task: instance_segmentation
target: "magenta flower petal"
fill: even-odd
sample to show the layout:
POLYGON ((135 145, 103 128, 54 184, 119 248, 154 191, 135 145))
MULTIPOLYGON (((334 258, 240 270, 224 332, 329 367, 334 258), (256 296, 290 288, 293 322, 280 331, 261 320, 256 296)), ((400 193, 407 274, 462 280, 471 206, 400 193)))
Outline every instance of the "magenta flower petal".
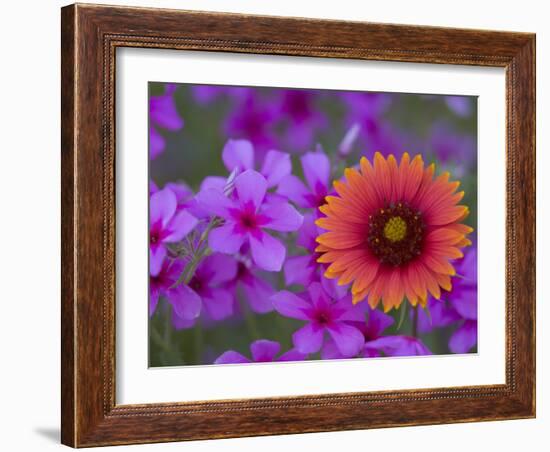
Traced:
POLYGON ((408 356, 431 355, 431 351, 417 338, 406 336, 397 335, 395 336, 385 336, 366 343, 365 348, 378 350, 383 352, 387 356, 408 356))
POLYGON ((305 208, 310 207, 309 203, 308 198, 309 191, 303 182, 297 177, 293 175, 288 175, 282 179, 277 189, 277 193, 285 197, 293 202, 300 207, 305 208))
MULTIPOLYGON (((328 295, 335 300, 339 300, 349 294, 349 290, 350 284, 343 286, 339 285, 337 279, 329 279, 324 277, 320 277, 320 282, 323 288, 328 295)), ((362 305, 366 308, 366 303, 362 305)))
POLYGON ((253 170, 247 170, 236 177, 234 182, 235 186, 241 206, 246 206, 251 203, 256 210, 259 207, 264 199, 267 188, 267 182, 264 176, 253 170))
POLYGON ((280 345, 278 342, 267 340, 257 340, 251 344, 250 348, 252 356, 253 361, 258 362, 270 362, 274 361, 275 356, 280 352, 280 345))
POLYGON ((237 168, 240 173, 249 169, 253 169, 254 163, 254 150, 252 144, 247 140, 233 140, 231 139, 226 142, 222 152, 222 158, 226 169, 230 172, 237 168))
POLYGON ((238 363, 261 362, 288 361, 305 360, 306 355, 301 353, 294 349, 292 349, 283 354, 278 358, 275 357, 280 351, 281 346, 278 342, 262 339, 259 340, 255 341, 250 345, 252 360, 251 360, 239 353, 232 350, 230 350, 222 354, 215 362, 216 364, 238 363))
POLYGON ((184 237, 197 225, 198 221, 195 217, 186 211, 182 210, 173 217, 168 226, 170 231, 168 235, 164 238, 164 241, 169 242, 175 242, 180 241, 184 237))
POLYGON ((241 283, 249 304, 252 310, 257 313, 265 313, 273 311, 273 306, 270 300, 271 296, 275 293, 273 287, 267 282, 251 273, 245 277, 240 279, 241 283))
POLYGON ((330 162, 327 156, 322 152, 309 152, 302 156, 301 160, 305 178, 309 186, 313 191, 317 191, 317 187, 328 187, 330 172, 330 162))
POLYGON ((232 350, 230 350, 225 352, 219 357, 214 361, 214 364, 230 364, 247 363, 252 362, 247 358, 241 354, 232 350))
POLYGON ((353 305, 351 296, 347 295, 332 306, 335 312, 341 311, 341 313, 336 316, 336 320, 340 321, 365 322, 365 313, 368 305, 365 303, 360 303, 356 305, 353 305))
POLYGON ((183 127, 184 123, 183 119, 179 116, 173 96, 172 96, 174 89, 168 87, 163 95, 150 97, 150 120, 161 127, 170 130, 177 130, 183 127))
POLYGON ((231 292, 225 289, 219 288, 210 288, 207 294, 203 294, 202 299, 205 308, 210 317, 214 320, 221 320, 230 316, 233 312, 234 298, 231 292))
POLYGON ((183 319, 176 315, 172 315, 171 322, 173 327, 177 330, 187 329, 191 328, 195 325, 196 321, 196 319, 183 319))
POLYGON ((234 231, 236 225, 233 223, 226 223, 226 224, 212 230, 209 234, 209 246, 214 251, 230 254, 237 253, 241 247, 245 239, 245 235, 234 231))
POLYGON ((378 310, 369 309, 368 312, 367 329, 367 333, 370 338, 374 338, 378 337, 389 327, 395 323, 393 317, 378 310))
POLYGON ((277 231, 288 232, 298 230, 302 224, 303 220, 303 216, 293 207, 287 203, 276 202, 276 203, 265 204, 263 211, 266 216, 268 216, 268 220, 264 227, 277 231))
POLYGON ((321 350, 321 359, 325 360, 326 359, 341 359, 344 357, 337 347, 333 339, 330 336, 324 343, 321 350))
POLYGON ((193 196, 193 192, 189 186, 182 182, 176 182, 178 183, 171 182, 165 183, 165 188, 169 188, 176 196, 177 201, 178 205, 185 201, 189 199, 193 196))
POLYGON ((323 288, 323 286, 319 282, 315 282, 308 286, 308 293, 311 301, 316 308, 316 309, 320 309, 324 310, 328 308, 330 301, 327 294, 323 288))
POLYGON ((198 317, 200 313, 202 304, 201 297, 193 290, 186 285, 182 284, 168 292, 168 298, 174 309, 175 314, 179 317, 190 320, 198 317))
POLYGON ((466 319, 473 320, 477 320, 477 286, 473 286, 468 288, 463 288, 460 292, 458 296, 452 298, 452 305, 461 317, 466 319))
POLYGON ((150 274, 154 276, 158 275, 161 270, 163 263, 167 253, 166 248, 161 244, 159 245, 150 247, 150 258, 149 262, 150 274))
POLYGON ((259 229, 259 233, 255 235, 249 235, 249 239, 250 243, 252 256, 255 264, 262 269, 268 271, 280 271, 284 261, 286 253, 285 247, 280 242, 259 229))
POLYGON ((315 353, 319 351, 322 345, 324 329, 312 323, 308 323, 293 334, 293 342, 296 348, 299 352, 304 354, 315 353))
POLYGON ((217 176, 206 176, 201 183, 199 191, 200 192, 204 191, 208 189, 214 189, 218 191, 223 194, 223 191, 227 183, 227 179, 223 177, 217 176))
POLYGON ((473 320, 467 320, 454 332, 449 341, 449 349, 454 353, 467 353, 476 345, 477 341, 477 321, 473 320))
POLYGON ((304 216, 303 222, 298 232, 296 243, 297 245, 306 249, 313 252, 318 245, 316 241, 317 236, 320 235, 320 231, 325 231, 314 224, 316 219, 313 215, 309 214, 304 216))
POLYGON ((354 327, 341 322, 337 322, 327 326, 328 333, 334 341, 335 345, 343 356, 347 358, 356 356, 364 345, 364 336, 358 329, 354 327))
POLYGON ((379 357, 381 356, 379 350, 376 348, 371 347, 370 348, 369 343, 367 343, 364 348, 362 355, 366 358, 379 357))
POLYGON ((149 315, 152 316, 155 312, 159 301, 160 291, 157 289, 150 288, 149 307, 149 315))
POLYGON ((445 96, 445 101, 447 105, 453 112, 459 116, 463 117, 467 117, 471 114, 472 110, 472 105, 469 96, 445 96))
MULTIPOLYGON (((448 306, 447 303, 441 300, 436 300, 429 296, 427 307, 426 309, 422 309, 418 308, 418 331, 422 333, 427 333, 431 331, 435 328, 439 328, 444 327, 461 320, 461 317, 456 310, 448 306)), ((411 311, 410 315, 411 319, 415 312, 411 311)))
POLYGON ((217 285, 228 282, 234 279, 237 273, 237 263, 233 257, 222 254, 214 254, 205 258, 201 266, 204 272, 208 273, 209 281, 210 285, 217 285))
POLYGON ((274 294, 271 298, 273 305, 277 311, 284 316, 307 321, 311 318, 308 313, 311 309, 311 305, 307 302, 293 293, 288 291, 283 290, 274 294))
POLYGON ((150 315, 153 315, 159 300, 159 296, 164 296, 169 291, 171 286, 177 281, 184 267, 183 262, 177 260, 173 261, 163 260, 161 269, 154 275, 150 275, 149 281, 150 299, 150 315))
POLYGON ((153 194, 150 199, 150 224, 155 224, 160 221, 163 227, 165 227, 173 216, 177 207, 177 200, 175 194, 169 189, 165 188, 158 191, 153 194))
POLYGON ((312 256, 308 255, 298 256, 290 257, 285 261, 284 268, 285 281, 286 285, 299 284, 304 286, 308 286, 312 282, 315 275, 316 267, 315 262, 312 263, 312 256))
POLYGON ((307 354, 300 353, 297 349, 292 349, 282 354, 276 361, 283 362, 296 361, 300 361, 304 360, 307 356, 307 354))
POLYGON ((208 188, 200 191, 197 195, 196 198, 200 206, 213 214, 227 219, 230 218, 229 208, 230 209, 234 208, 234 203, 219 190, 212 188, 208 188))
POLYGON ((262 166, 261 173, 267 180, 268 187, 273 187, 280 183, 282 179, 291 173, 292 167, 290 156, 289 154, 274 150, 270 150, 266 155, 262 166))
POLYGON ((149 149, 150 159, 153 160, 157 158, 163 151, 165 147, 165 139, 152 125, 149 129, 149 149))

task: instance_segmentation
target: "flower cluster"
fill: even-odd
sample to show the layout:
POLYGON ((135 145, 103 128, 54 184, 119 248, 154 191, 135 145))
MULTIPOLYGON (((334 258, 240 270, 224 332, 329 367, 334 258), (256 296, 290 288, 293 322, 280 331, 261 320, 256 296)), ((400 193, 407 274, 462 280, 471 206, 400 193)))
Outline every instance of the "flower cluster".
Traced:
MULTIPOLYGON (((152 170, 149 199, 149 290, 150 340, 154 358, 151 365, 292 361, 308 359, 341 359, 471 352, 477 346, 477 258, 474 229, 467 224, 471 200, 447 172, 439 173, 439 165, 467 178, 475 167, 475 146, 471 137, 461 134, 442 121, 428 128, 428 136, 414 138, 385 117, 403 101, 395 94, 210 86, 183 87, 171 84, 157 87, 150 99, 149 147, 152 170), (212 128, 204 123, 199 130, 195 116, 215 114, 226 112, 214 122, 223 141, 204 149, 204 159, 194 167, 192 155, 179 167, 182 150, 170 141, 173 133, 190 149, 198 143, 191 132, 212 128), (404 151, 406 144, 422 142, 427 151, 410 155, 404 151), (339 123, 337 139, 325 139, 328 127, 339 123), (189 185, 170 176, 179 172, 189 185)), ((439 99, 417 96, 423 103, 436 105, 458 121, 468 121, 472 107, 468 98, 450 97, 439 99)))

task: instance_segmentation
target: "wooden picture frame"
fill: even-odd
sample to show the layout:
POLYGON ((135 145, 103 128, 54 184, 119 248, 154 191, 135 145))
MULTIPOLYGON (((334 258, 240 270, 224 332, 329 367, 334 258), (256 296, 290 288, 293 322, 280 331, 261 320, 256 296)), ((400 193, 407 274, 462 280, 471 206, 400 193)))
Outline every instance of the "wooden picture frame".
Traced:
POLYGON ((62 403, 62 443, 75 447, 188 440, 492 420, 528 418, 535 417, 535 38, 533 34, 289 18, 75 4, 62 9, 62 403), (115 50, 120 47, 137 47, 302 56, 503 67, 506 71, 506 384, 499 385, 335 394, 310 396, 133 405, 115 404, 115 150, 115 50))

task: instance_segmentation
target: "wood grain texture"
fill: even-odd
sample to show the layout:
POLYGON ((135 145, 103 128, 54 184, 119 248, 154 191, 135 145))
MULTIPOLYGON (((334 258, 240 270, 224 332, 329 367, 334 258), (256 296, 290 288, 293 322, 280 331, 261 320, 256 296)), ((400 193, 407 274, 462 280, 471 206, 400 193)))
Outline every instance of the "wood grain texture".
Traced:
POLYGON ((62 9, 62 442, 74 447, 370 428, 534 417, 535 411, 535 38, 533 34, 255 16, 76 4, 62 9), (505 67, 506 71, 507 138, 506 153, 507 174, 506 297, 506 381, 503 385, 203 402, 136 405, 115 405, 115 123, 114 86, 117 47, 139 47, 306 56, 505 67))

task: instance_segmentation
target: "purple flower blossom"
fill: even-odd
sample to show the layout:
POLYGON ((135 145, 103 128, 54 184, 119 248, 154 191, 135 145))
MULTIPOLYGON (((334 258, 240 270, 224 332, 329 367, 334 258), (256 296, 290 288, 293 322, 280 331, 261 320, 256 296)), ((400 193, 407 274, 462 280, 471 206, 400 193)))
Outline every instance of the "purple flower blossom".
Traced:
POLYGON ((460 177, 469 169, 474 165, 477 157, 476 146, 476 142, 472 136, 460 134, 450 128, 449 124, 443 123, 437 123, 432 127, 427 148, 432 150, 443 165, 447 165, 451 164, 456 166, 453 171, 454 177, 460 177))
POLYGON ((453 286, 451 291, 443 296, 444 300, 435 300, 429 296, 428 303, 429 316, 423 309, 418 309, 418 331, 422 333, 428 333, 434 329, 457 325, 449 341, 449 349, 454 353, 467 353, 476 345, 477 341, 477 253, 475 245, 465 252, 465 257, 456 265, 457 277, 453 279, 453 286))
POLYGON ((150 180, 149 183, 149 196, 150 196, 159 190, 159 189, 156 183, 152 180, 150 180))
POLYGON ((150 293, 149 302, 149 313, 151 317, 155 313, 160 296, 164 296, 168 297, 172 286, 176 283, 183 270, 184 266, 183 262, 176 260, 172 262, 166 258, 162 264, 160 271, 155 275, 150 275, 149 280, 149 289, 150 293))
POLYGON ((271 299, 276 310, 284 316, 306 321, 306 325, 293 334, 293 344, 299 352, 306 354, 319 352, 323 345, 325 332, 331 337, 340 353, 345 357, 352 357, 358 354, 364 343, 363 335, 360 330, 350 324, 350 322, 359 322, 364 319, 364 313, 361 305, 354 306, 351 302, 351 296, 347 295, 337 300, 330 295, 320 283, 315 282, 308 287, 307 295, 298 296, 288 291, 281 291, 274 295, 271 299))
POLYGON ((293 175, 286 176, 280 183, 277 193, 287 198, 300 207, 305 208, 314 208, 318 213, 318 208, 325 203, 325 198, 329 193, 330 171, 330 162, 325 153, 321 151, 315 152, 308 152, 301 157, 301 162, 307 186, 297 177, 293 175))
POLYGON ((277 358, 276 356, 279 354, 281 346, 278 342, 267 340, 257 340, 250 345, 252 360, 233 350, 226 351, 213 362, 216 364, 232 364, 258 362, 272 362, 277 361, 281 362, 286 361, 300 361, 305 359, 307 355, 301 353, 294 349, 292 349, 281 355, 277 358))
POLYGON ((177 209, 178 211, 189 207, 192 199, 194 195, 190 187, 186 184, 182 182, 167 182, 164 187, 169 189, 175 194, 177 203, 177 209))
MULTIPOLYGON (((222 158, 226 169, 230 172, 236 170, 240 173, 250 169, 254 169, 255 163, 254 148, 251 142, 247 140, 233 140, 229 139, 225 145, 222 152, 222 158)), ((259 172, 264 176, 267 181, 267 189, 274 187, 280 183, 282 179, 291 173, 292 166, 289 154, 275 150, 269 150, 266 154, 261 168, 259 172)))
POLYGON ((301 152, 311 147, 314 143, 315 133, 325 127, 327 123, 327 117, 319 108, 317 104, 317 100, 322 93, 321 91, 297 89, 286 89, 279 93, 279 101, 277 110, 277 114, 286 123, 285 136, 285 141, 287 146, 294 151, 301 152))
POLYGON ((477 318, 477 249, 472 247, 466 252, 465 256, 456 268, 457 274, 462 276, 462 278, 455 278, 454 286, 449 298, 450 303, 462 320, 462 323, 452 335, 449 341, 449 349, 454 353, 468 353, 477 343, 477 331, 478 327, 477 318))
POLYGON ((410 356, 431 355, 432 353, 424 343, 420 339, 408 336, 400 335, 393 336, 384 336, 369 342, 365 348, 364 355, 366 357, 371 357, 375 353, 382 352, 385 356, 389 356, 393 357, 398 356, 410 356))
MULTIPOLYGON (((452 306, 446 300, 437 300, 430 296, 429 295, 426 310, 419 307, 416 315, 418 316, 418 331, 423 334, 433 331, 433 329, 446 327, 460 320, 460 317, 452 306)), ((415 313, 412 309, 409 315, 411 319, 415 313)))
POLYGON ((260 268, 267 271, 280 271, 286 255, 286 250, 284 245, 263 230, 268 229, 284 232, 296 231, 301 225, 303 218, 292 206, 285 202, 266 202, 265 198, 268 183, 264 176, 253 170, 248 170, 235 178, 235 199, 228 198, 219 190, 212 188, 201 191, 198 196, 199 202, 213 214, 224 219, 225 223, 221 226, 212 230, 209 235, 209 245, 212 250, 228 254, 236 254, 245 242, 249 244, 254 263, 260 268))
POLYGON ((363 147, 363 154, 371 160, 375 152, 381 152, 385 157, 392 153, 398 160, 405 150, 412 151, 416 146, 411 141, 412 137, 404 135, 403 131, 393 126, 391 122, 385 119, 385 115, 397 97, 393 94, 385 93, 351 92, 344 92, 339 95, 347 107, 347 111, 345 121, 350 130, 355 126, 359 128, 358 133, 361 139, 363 147))
MULTIPOLYGON (((360 322, 353 322, 352 325, 359 329, 363 335, 364 339, 364 344, 362 354, 365 357, 376 357, 380 356, 380 352, 378 348, 371 346, 371 343, 381 337, 384 331, 394 323, 394 319, 390 316, 378 310, 374 310, 369 307, 367 311, 368 316, 366 322, 363 318, 360 322)), ((324 345, 320 356, 324 359, 341 359, 345 357, 340 352, 333 341, 329 339, 324 345)))
POLYGON ((191 92, 195 101, 202 105, 206 105, 224 97, 228 97, 237 100, 242 99, 250 95, 254 88, 244 87, 240 87, 217 85, 219 86, 211 85, 196 85, 191 88, 191 92))
POLYGON ((221 254, 215 254, 206 257, 198 267, 188 284, 182 284, 176 288, 180 295, 182 303, 198 303, 203 305, 205 314, 210 318, 214 320, 221 320, 231 315, 233 311, 234 297, 228 283, 235 278, 237 271, 237 265, 235 260, 229 256, 221 254))
POLYGON ((247 302, 252 310, 257 313, 266 313, 273 310, 273 306, 270 299, 275 292, 271 284, 261 277, 249 258, 244 256, 239 256, 237 264, 237 273, 233 283, 235 291, 241 289, 244 293, 247 302))
POLYGON ((227 136, 239 138, 244 138, 250 140, 262 155, 267 149, 272 148, 276 145, 276 140, 273 128, 275 123, 276 115, 273 105, 261 99, 260 96, 253 92, 244 99, 236 104, 227 119, 225 125, 225 131, 227 136))
POLYGON ((324 265, 317 263, 318 254, 313 250, 318 246, 316 239, 319 234, 319 228, 314 224, 315 219, 313 215, 304 215, 304 220, 302 225, 298 232, 296 244, 308 252, 304 255, 300 255, 288 257, 284 265, 285 285, 299 284, 307 288, 313 281, 318 281, 320 276, 320 270, 324 265))
POLYGON ((473 97, 469 96, 445 96, 444 100, 450 110, 454 112, 458 116, 462 117, 466 117, 470 116, 473 110, 473 97))
POLYGON ((163 152, 165 145, 165 140, 158 130, 159 128, 173 131, 181 129, 184 124, 183 120, 177 111, 173 96, 176 86, 172 84, 166 84, 165 93, 159 96, 150 96, 149 102, 150 138, 150 160, 154 159, 163 152))
MULTIPOLYGON (((421 340, 413 337, 398 335, 393 335, 383 336, 384 331, 394 324, 394 319, 381 311, 368 308, 368 312, 367 321, 357 322, 350 323, 362 332, 364 339, 364 344, 361 354, 365 358, 385 356, 411 356, 431 354, 431 351, 423 344, 421 340)), ((322 350, 321 355, 322 359, 341 359, 346 357, 339 352, 334 342, 329 339, 325 344, 322 350)))
POLYGON ((181 285, 175 288, 173 286, 179 278, 184 267, 183 261, 170 261, 166 258, 163 262, 159 272, 155 275, 150 275, 150 295, 149 314, 153 315, 157 307, 159 299, 162 295, 172 305, 173 311, 173 316, 192 325, 194 321, 200 314, 202 305, 200 298, 188 296, 185 286, 181 285))
POLYGON ((185 210, 177 211, 177 198, 173 191, 168 188, 155 192, 150 198, 150 226, 149 230, 150 238, 150 272, 153 276, 158 274, 161 269, 163 261, 167 254, 166 244, 180 241, 197 225, 197 219, 185 210))

